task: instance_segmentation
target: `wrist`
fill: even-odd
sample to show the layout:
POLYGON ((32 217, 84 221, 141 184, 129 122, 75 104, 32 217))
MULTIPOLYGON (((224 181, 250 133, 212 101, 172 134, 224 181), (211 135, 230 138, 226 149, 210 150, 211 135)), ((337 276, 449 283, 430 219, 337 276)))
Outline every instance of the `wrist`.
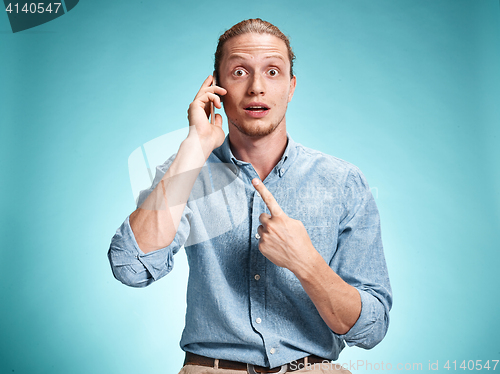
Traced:
POLYGON ((193 149, 196 149, 202 152, 205 162, 215 147, 214 142, 210 137, 205 137, 199 136, 194 128, 192 132, 191 128, 187 138, 183 142, 184 145, 193 149))
POLYGON ((314 247, 310 250, 309 250, 307 255, 305 255, 303 260, 298 263, 294 264, 293 268, 288 269, 293 272, 300 281, 314 282, 315 277, 319 274, 322 265, 328 266, 322 257, 316 250, 314 247))

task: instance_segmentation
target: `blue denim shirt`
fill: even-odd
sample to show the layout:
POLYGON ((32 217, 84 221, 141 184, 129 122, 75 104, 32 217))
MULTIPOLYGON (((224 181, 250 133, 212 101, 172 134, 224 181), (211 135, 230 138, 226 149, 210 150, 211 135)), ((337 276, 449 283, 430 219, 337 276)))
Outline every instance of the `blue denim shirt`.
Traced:
MULTIPOLYGON (((289 217, 302 221, 316 250, 340 277, 359 291, 362 304, 361 314, 354 326, 344 335, 337 335, 326 324, 294 274, 287 269, 276 266, 260 253, 257 231, 260 213, 269 211, 250 181, 258 176, 251 164, 237 160, 231 152, 228 139, 210 155, 193 188, 174 240, 169 246, 146 254, 138 247, 127 218, 114 235, 108 254, 114 276, 123 283, 135 287, 146 286, 168 274, 174 266, 174 256, 184 244, 189 264, 186 321, 180 344, 183 350, 210 357, 275 367, 311 354, 336 361, 345 343, 370 349, 383 339, 388 327, 392 296, 382 244, 378 210, 366 180, 357 167, 342 160, 305 147, 295 142, 288 135, 288 143, 282 158, 263 182, 289 217)), ((141 192, 138 207, 159 182, 172 161, 173 157, 158 168, 151 189, 141 192)))

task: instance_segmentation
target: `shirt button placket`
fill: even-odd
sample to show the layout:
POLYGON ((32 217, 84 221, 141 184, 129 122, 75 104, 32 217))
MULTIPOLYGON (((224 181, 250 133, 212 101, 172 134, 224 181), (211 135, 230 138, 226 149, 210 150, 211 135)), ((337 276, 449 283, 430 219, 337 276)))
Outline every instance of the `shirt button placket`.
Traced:
POLYGON ((253 195, 251 220, 250 229, 253 234, 250 241, 250 253, 249 274, 252 274, 254 281, 250 282, 250 314, 253 327, 266 339, 265 328, 265 324, 262 317, 265 316, 265 284, 259 281, 265 270, 265 258, 258 249, 260 236, 257 230, 260 224, 259 217, 261 213, 265 211, 265 205, 259 194, 255 191, 253 195))

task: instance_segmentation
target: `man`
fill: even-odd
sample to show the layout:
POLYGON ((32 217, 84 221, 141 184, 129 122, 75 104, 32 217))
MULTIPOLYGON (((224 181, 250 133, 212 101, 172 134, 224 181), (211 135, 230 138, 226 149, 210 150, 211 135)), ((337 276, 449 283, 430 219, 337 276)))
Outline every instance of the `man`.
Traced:
POLYGON ((296 78, 293 74, 293 54, 288 40, 275 26, 259 19, 242 21, 221 35, 216 53, 214 76, 206 79, 188 110, 190 131, 176 155, 159 167, 152 187, 140 195, 137 209, 125 221, 113 238, 108 254, 115 277, 127 285, 138 287, 145 286, 167 274, 173 267, 173 256, 184 244, 190 267, 187 298, 186 324, 180 344, 186 352, 186 361, 181 373, 204 373, 208 366, 216 369, 213 373, 228 373, 234 370, 273 372, 301 369, 310 374, 313 363, 333 372, 343 369, 325 363, 337 359, 345 343, 369 349, 381 341, 387 330, 392 297, 381 241, 378 211, 365 179, 356 166, 295 143, 286 132, 286 111, 296 86, 296 78), (217 113, 214 125, 208 121, 212 102, 218 109, 223 105, 228 121, 229 135, 225 139, 222 127, 222 117, 217 113), (221 178, 228 181, 223 187, 214 187, 221 178))

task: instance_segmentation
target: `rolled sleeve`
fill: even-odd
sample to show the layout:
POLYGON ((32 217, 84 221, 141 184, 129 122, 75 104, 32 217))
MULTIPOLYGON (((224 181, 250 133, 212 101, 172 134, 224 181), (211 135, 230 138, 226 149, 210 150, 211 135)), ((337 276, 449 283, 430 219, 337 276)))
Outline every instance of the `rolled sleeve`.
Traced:
POLYGON ((371 349, 383 339, 387 331, 388 325, 388 315, 385 311, 383 304, 375 297, 368 292, 358 289, 359 294, 360 294, 362 307, 360 316, 354 326, 344 335, 338 335, 341 339, 345 340, 348 346, 358 346, 367 349, 371 349))
POLYGON ((350 346, 354 345, 367 349, 373 348, 383 339, 387 331, 389 323, 389 314, 392 304, 392 294, 382 243, 379 213, 374 199, 367 182, 359 169, 355 168, 348 176, 346 187, 346 213, 339 227, 339 238, 337 251, 334 262, 334 268, 342 279, 357 289, 360 295, 362 306, 360 316, 352 328, 345 335, 338 335, 350 346))
MULTIPOLYGON (((173 269, 174 263, 174 256, 184 244, 189 234, 190 230, 189 219, 191 212, 187 205, 186 205, 174 239, 169 246, 147 253, 143 252, 138 245, 130 225, 128 216, 118 229, 112 239, 110 247, 107 255, 115 278, 125 284, 132 287, 144 287, 168 274, 173 269)), ((163 164, 157 167, 155 178, 150 188, 140 192, 137 202, 137 206, 140 207, 147 197, 154 189, 158 184, 172 163, 175 157, 175 153, 163 164)))
POLYGON ((175 238, 169 246, 148 253, 144 253, 139 247, 129 223, 129 216, 123 223, 116 232, 112 239, 108 254, 108 258, 115 278, 125 284, 132 287, 144 287, 168 274, 173 268, 174 264, 174 260, 173 256, 177 253, 184 243, 189 233, 189 223, 185 214, 183 215, 176 234, 175 238))

